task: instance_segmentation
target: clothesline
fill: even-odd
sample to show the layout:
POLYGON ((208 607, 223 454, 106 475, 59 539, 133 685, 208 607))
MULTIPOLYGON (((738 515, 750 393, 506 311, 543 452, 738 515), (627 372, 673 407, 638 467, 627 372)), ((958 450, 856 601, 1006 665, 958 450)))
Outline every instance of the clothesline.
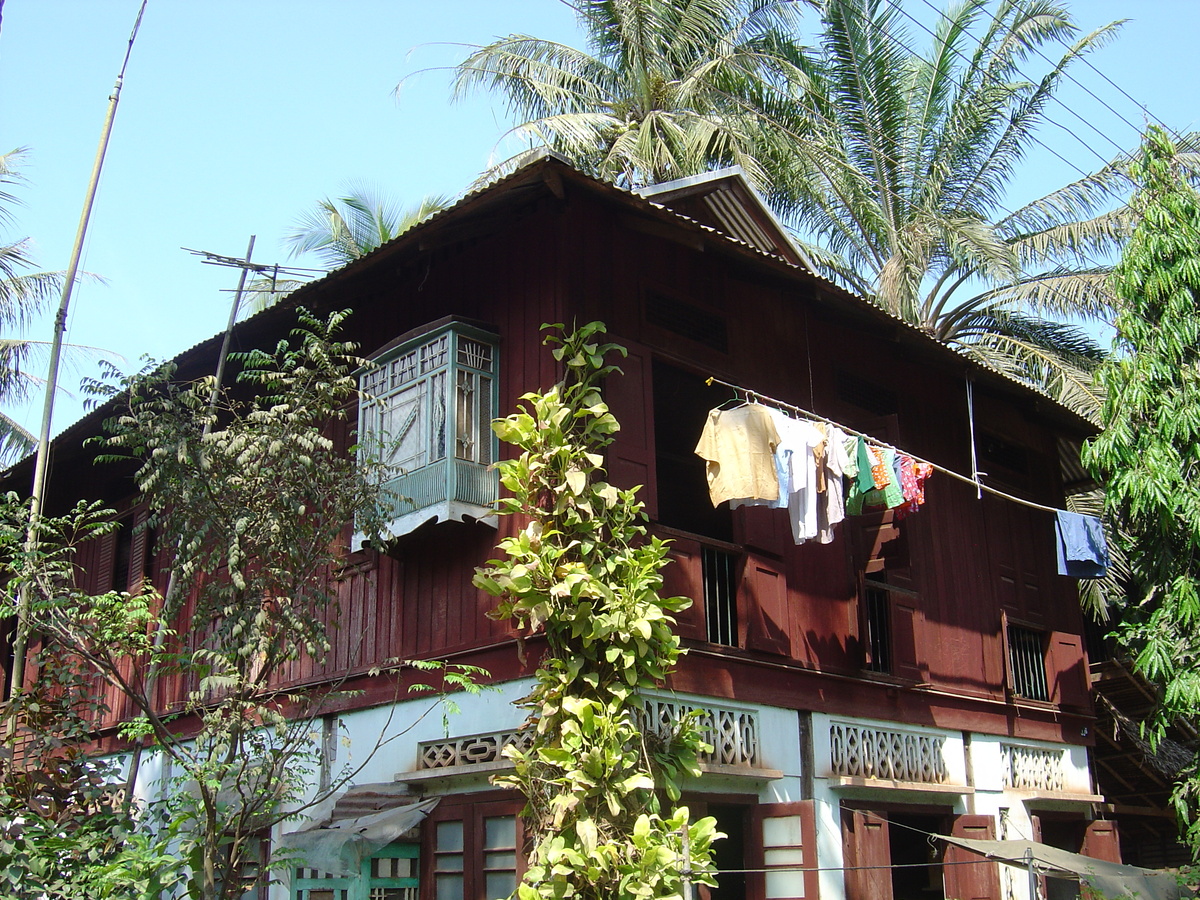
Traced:
POLYGON ((1041 504, 1018 497, 989 486, 980 481, 978 477, 972 478, 920 457, 866 434, 850 428, 838 422, 801 407, 784 402, 733 383, 725 381, 714 376, 706 378, 707 385, 719 384, 729 388, 746 397, 811 420, 821 422, 840 429, 849 435, 864 439, 877 446, 910 456, 914 461, 930 465, 933 469, 959 481, 996 496, 1024 506, 1056 514, 1060 512, 1058 508, 1041 504))

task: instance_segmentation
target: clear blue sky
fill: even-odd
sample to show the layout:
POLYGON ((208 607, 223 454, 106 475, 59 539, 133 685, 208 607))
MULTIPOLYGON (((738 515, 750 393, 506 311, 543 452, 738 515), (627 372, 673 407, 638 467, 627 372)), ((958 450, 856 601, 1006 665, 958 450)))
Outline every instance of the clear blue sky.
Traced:
MULTIPOLYGON (((118 352, 132 368, 142 354, 166 358, 222 329, 237 271, 204 265, 181 246, 240 256, 255 233, 257 261, 287 262, 281 239, 300 212, 355 181, 375 185, 407 203, 429 193, 459 194, 486 165, 508 124, 503 107, 486 96, 452 106, 447 69, 473 45, 515 31, 579 44, 572 11, 558 0, 150 0, 130 62, 82 266, 106 280, 77 288, 71 308, 69 340, 118 352)), ((17 223, 3 237, 31 236, 40 266, 59 270, 67 264, 110 90, 120 66, 140 0, 6 0, 0 34, 0 150, 29 147, 17 223)), ((1078 0, 1070 5, 1083 28, 1130 17, 1118 40, 1090 58, 1097 69, 1177 131, 1197 127, 1195 62, 1200 51, 1200 3, 1195 0, 1078 0)), ((1116 146, 1058 105, 1040 138, 1067 161, 1039 147, 1014 182, 1013 206, 1073 179, 1115 153, 1116 146)), ((1060 96, 1090 124, 1125 148, 1136 144, 1137 132, 1103 105, 1140 124, 1143 112, 1100 74, 1080 65, 1074 73, 1103 103, 1070 84, 1060 96)), ((65 397, 54 415, 56 433, 80 415, 79 402, 65 397)), ((934 15, 925 0, 903 0, 902 7, 926 22, 934 15)), ((911 43, 922 50, 929 36, 913 24, 911 43)), ((41 405, 19 416, 36 431, 41 405)), ((29 335, 49 339, 49 320, 29 335)), ((72 388, 84 372, 67 372, 64 382, 72 388)))

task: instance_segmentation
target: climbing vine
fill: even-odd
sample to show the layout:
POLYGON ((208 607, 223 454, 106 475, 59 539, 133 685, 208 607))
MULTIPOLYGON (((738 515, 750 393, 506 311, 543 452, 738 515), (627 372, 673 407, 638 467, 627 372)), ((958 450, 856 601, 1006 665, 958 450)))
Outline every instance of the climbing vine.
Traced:
POLYGON ((597 342, 605 327, 596 321, 564 336, 546 338, 565 373, 561 382, 546 392, 525 394, 521 411, 492 423, 497 436, 519 449, 518 457, 498 463, 501 482, 511 496, 501 501, 501 512, 528 520, 524 528, 498 545, 503 556, 477 572, 474 583, 500 600, 492 616, 513 622, 526 633, 542 632, 546 645, 532 693, 522 702, 531 712, 525 726, 530 741, 526 749, 508 748, 516 771, 495 781, 522 791, 528 802, 523 814, 532 838, 529 866, 518 892, 519 899, 572 898, 615 900, 681 897, 685 878, 713 885, 711 842, 718 837, 712 817, 691 821, 687 807, 678 805, 682 778, 699 774, 698 755, 706 748, 693 718, 683 717, 668 733, 644 723, 641 692, 662 683, 681 653, 672 615, 690 605, 689 597, 660 597, 667 544, 646 534, 646 516, 634 490, 621 490, 603 480, 602 451, 620 427, 602 400, 600 383, 619 369, 605 361, 611 353, 626 353, 620 345, 597 342))

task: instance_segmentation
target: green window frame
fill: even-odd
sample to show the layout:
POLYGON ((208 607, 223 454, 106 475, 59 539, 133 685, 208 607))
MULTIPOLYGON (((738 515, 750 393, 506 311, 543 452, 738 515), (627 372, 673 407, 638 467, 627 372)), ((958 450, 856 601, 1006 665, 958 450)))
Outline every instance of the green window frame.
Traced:
POLYGON ((365 396, 359 411, 359 454, 386 466, 383 485, 388 492, 390 531, 397 537, 433 518, 439 520, 487 517, 492 513, 498 490, 497 474, 489 468, 498 453, 498 443, 490 428, 498 405, 498 338, 492 333, 452 320, 380 354, 360 376, 360 386, 365 396))
POLYGON ((362 862, 360 876, 353 878, 330 875, 315 869, 301 866, 294 869, 292 883, 292 900, 419 900, 419 843, 392 843, 362 862))

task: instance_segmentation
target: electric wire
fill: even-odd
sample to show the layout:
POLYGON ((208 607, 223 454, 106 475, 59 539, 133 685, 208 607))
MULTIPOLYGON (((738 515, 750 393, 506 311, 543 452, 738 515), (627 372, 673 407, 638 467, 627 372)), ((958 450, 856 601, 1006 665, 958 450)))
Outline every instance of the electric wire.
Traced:
POLYGON ((909 456, 916 462, 928 464, 935 470, 972 487, 1023 506, 1052 513, 1061 512, 1057 508, 1021 498, 992 487, 975 478, 969 477, 872 436, 848 427, 839 422, 802 407, 791 404, 710 375, 705 382, 709 384, 719 384, 731 389, 747 398, 811 420, 834 426, 851 436, 861 438, 876 446, 909 456))
MULTIPOLYGON (((765 80, 761 83, 771 92, 786 102, 796 102, 804 113, 819 123, 836 130, 840 127, 811 105, 803 103, 803 99, 786 92, 777 84, 765 80)), ((1100 173, 1088 173, 1029 132, 1028 139, 1045 149, 1087 180, 1100 173)), ((931 65, 933 64, 921 54, 906 44, 890 31, 885 30, 880 33, 896 46, 914 58, 931 65)), ((907 206, 907 200, 897 190, 875 178, 873 187, 896 202, 907 206)), ((874 151, 883 161, 891 164, 915 181, 915 175, 899 160, 885 151, 874 151)), ((1110 267, 1109 263, 1097 260, 1083 249, 1076 247, 1073 252, 1079 258, 1103 271, 1110 267)), ((805 137, 773 117, 769 124, 802 143, 805 137)), ((739 97, 727 93, 724 98, 740 106, 745 113, 756 114, 756 110, 739 97)), ((874 123, 862 119, 861 124, 869 135, 877 139, 885 137, 874 123)), ((1123 206, 1128 201, 1106 183, 1101 183, 1101 188, 1123 206)), ((997 200, 992 206, 1012 218, 1022 211, 1011 209, 997 200)), ((830 184, 835 181, 818 159, 809 157, 810 161, 820 170, 830 184)), ((1049 291, 1065 299, 1070 299, 1058 289, 1051 286, 1049 291)), ((1056 124, 1049 116, 1041 115, 1042 121, 1056 124)), ((857 174, 862 174, 857 167, 851 164, 850 168, 857 174)), ((1128 181, 1128 175, 1122 171, 1115 170, 1128 181)), ((956 54, 963 58, 962 52, 956 49, 956 54)), ((888 0, 889 4, 894 5, 894 0, 888 0)), ((899 11, 910 17, 907 12, 899 11)), ((861 247, 856 252, 863 252, 861 247)))
MULTIPOLYGON (((1137 100, 1086 57, 1081 57, 1081 61, 1088 67, 1142 111, 1146 118, 1154 121, 1177 138, 1181 136, 1178 132, 1172 129, 1160 118, 1152 114, 1146 105, 1137 100)), ((1125 116, 1094 92, 1087 85, 1068 74, 1067 77, 1090 96, 1131 127, 1137 134, 1141 135, 1144 129, 1135 122, 1125 116)), ((1064 47, 1069 46, 1060 38, 1059 41, 1064 47)), ((1034 48, 1036 52, 1046 58, 1038 48, 1034 48)), ((930 0, 924 0, 927 4, 930 0)))
MULTIPOLYGON (((1078 120, 1093 130, 1096 134, 1116 147, 1119 153, 1123 153, 1126 149, 1107 133, 1099 129, 1093 122, 1086 118, 1056 95, 1051 94, 1051 98, 1060 106, 1069 112, 1078 120)), ((1087 92, 1140 136, 1142 129, 1125 117, 1114 108, 1092 92, 1071 75, 1069 71, 1064 69, 1062 76, 1087 92)), ((952 21, 944 10, 940 10, 929 0, 922 0, 923 3, 947 22, 952 21)), ((1029 44, 1030 48, 1045 61, 1053 66, 1054 62, 1037 45, 1029 44)), ((928 31, 930 30, 907 12, 902 10, 907 17, 928 31)), ((1069 50, 1072 46, 1059 39, 1060 43, 1069 50)), ((1017 2, 1014 7, 1019 10, 1024 8, 1017 2)), ((1024 75, 1025 74, 1018 66, 1017 71, 1024 75)), ((1087 57, 1081 55, 1076 58, 1083 59, 1087 57)))
MULTIPOLYGON (((1055 94, 1051 93, 1047 97, 1057 103, 1111 144, 1121 153, 1127 152, 1125 148, 1109 135, 1102 131, 1093 123, 1084 118, 1075 110, 1068 106, 1055 94)), ((1065 125, 1046 116, 1045 121, 1063 130, 1099 159, 1104 167, 1111 162, 1080 136, 1065 125)), ((900 6, 898 0, 886 0, 891 8, 900 13, 936 39, 936 33, 905 9, 900 6)), ((953 22, 947 14, 933 5, 929 0, 922 0, 925 4, 947 22, 953 22)), ((1039 142, 1047 150, 1057 156, 1063 162, 1082 172, 1080 169, 1043 143, 1039 142)), ((983 48, 982 40, 965 31, 967 37, 973 39, 983 48)), ((1014 70, 1025 77, 1030 78, 1020 67, 1014 65, 1014 70)), ((1053 66, 1057 65, 1043 54, 1039 54, 1053 66)), ((962 52, 953 47, 954 55, 963 56, 962 52)), ((1060 73, 1067 78, 1067 72, 1064 68, 1060 73)))

